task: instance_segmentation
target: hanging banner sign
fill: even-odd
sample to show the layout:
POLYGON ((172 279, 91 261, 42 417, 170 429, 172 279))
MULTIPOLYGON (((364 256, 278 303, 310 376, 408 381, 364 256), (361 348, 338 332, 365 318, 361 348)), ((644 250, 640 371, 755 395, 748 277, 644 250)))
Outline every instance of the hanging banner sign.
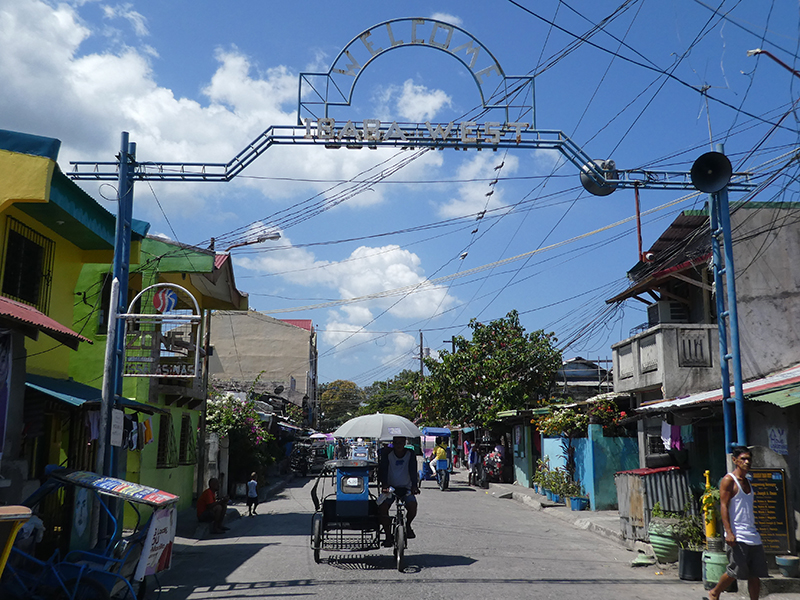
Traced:
POLYGON ((172 284, 157 284, 144 289, 133 300, 128 314, 120 315, 125 321, 125 350, 123 374, 132 377, 173 378, 197 378, 200 373, 200 330, 201 314, 195 298, 185 288, 172 284), (149 292, 153 293, 152 304, 158 313, 137 314, 130 312, 140 297, 149 292))
POLYGON ((155 511, 151 519, 148 533, 134 577, 135 580, 140 581, 146 576, 158 573, 170 568, 174 540, 176 528, 176 512, 174 506, 155 511))

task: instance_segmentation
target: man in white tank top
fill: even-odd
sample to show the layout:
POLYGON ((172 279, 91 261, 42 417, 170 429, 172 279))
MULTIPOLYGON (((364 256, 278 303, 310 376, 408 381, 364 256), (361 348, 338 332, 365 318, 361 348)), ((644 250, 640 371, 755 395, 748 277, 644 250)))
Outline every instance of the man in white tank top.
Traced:
POLYGON ((751 453, 746 447, 738 446, 732 449, 732 457, 735 469, 723 477, 720 483, 720 503, 729 563, 727 569, 714 588, 710 590, 708 596, 710 600, 719 600, 720 594, 727 589, 735 579, 747 580, 750 600, 758 600, 760 592, 760 578, 768 576, 767 563, 760 535, 755 527, 754 511, 753 507, 754 493, 749 481, 746 477, 751 467, 751 453))

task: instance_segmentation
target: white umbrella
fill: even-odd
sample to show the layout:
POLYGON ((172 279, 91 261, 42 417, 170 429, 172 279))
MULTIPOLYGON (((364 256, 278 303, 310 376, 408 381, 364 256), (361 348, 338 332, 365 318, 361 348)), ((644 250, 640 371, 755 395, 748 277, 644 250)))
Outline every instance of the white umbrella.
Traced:
POLYGON ((403 436, 407 438, 418 437, 422 434, 416 425, 402 416, 391 414, 374 413, 375 414, 356 417, 347 421, 334 432, 333 436, 346 438, 359 437, 366 437, 383 441, 389 441, 395 436, 403 436))

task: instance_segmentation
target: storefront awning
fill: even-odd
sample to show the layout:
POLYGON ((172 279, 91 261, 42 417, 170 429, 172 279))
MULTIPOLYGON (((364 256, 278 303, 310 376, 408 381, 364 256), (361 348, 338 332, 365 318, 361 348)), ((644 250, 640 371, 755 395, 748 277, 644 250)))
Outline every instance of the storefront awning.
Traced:
MULTIPOLYGON (((99 407, 102 400, 102 390, 68 379, 60 379, 30 374, 26 374, 26 386, 43 393, 53 398, 76 407, 84 406, 90 408, 99 407)), ((150 414, 167 412, 165 410, 127 398, 118 396, 119 403, 124 408, 150 414)))

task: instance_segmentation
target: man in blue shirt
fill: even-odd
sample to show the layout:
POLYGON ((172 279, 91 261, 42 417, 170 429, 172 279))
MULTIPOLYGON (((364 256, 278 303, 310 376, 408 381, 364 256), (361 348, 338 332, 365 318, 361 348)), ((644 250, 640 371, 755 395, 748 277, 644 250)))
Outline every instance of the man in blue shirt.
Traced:
POLYGON ((385 448, 380 455, 377 478, 379 487, 382 493, 378 500, 378 506, 381 524, 385 534, 384 547, 393 547, 394 540, 391 530, 391 519, 389 515, 389 509, 394 500, 390 493, 390 488, 394 488, 396 495, 405 499, 407 515, 406 535, 409 540, 415 538, 415 534, 410 525, 416 516, 418 508, 415 495, 419 493, 419 486, 416 456, 413 451, 405 447, 406 438, 402 436, 394 436, 392 442, 392 448, 385 448))

